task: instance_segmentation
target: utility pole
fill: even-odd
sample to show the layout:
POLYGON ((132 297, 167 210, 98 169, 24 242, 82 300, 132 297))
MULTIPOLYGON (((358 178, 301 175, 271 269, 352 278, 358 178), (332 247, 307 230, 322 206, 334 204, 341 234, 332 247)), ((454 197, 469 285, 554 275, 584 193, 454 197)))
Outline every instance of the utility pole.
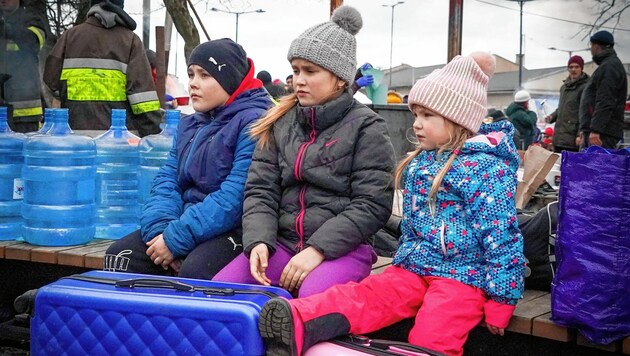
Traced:
POLYGON ((335 9, 343 5, 343 0, 331 0, 330 3, 330 15, 331 17, 335 9))
POLYGON ((462 34, 463 12, 463 0, 450 0, 449 7, 448 41, 447 63, 448 62, 457 55, 461 55, 462 43, 462 34))

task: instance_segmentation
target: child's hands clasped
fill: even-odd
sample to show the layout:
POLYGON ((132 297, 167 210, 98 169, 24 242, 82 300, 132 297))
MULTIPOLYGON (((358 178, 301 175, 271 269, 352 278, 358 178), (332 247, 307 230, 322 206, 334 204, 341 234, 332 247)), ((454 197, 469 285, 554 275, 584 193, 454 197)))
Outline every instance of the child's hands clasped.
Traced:
POLYGON ((281 275, 279 283, 280 287, 284 288, 289 291, 292 291, 297 288, 300 288, 301 284, 311 271, 324 261, 325 257, 319 251, 312 247, 308 247, 291 258, 289 262, 285 267, 281 275))
POLYGON ((251 251, 250 256, 250 272, 253 277, 257 281, 261 284, 267 286, 271 285, 271 281, 266 275, 266 270, 268 266, 269 252, 267 245, 262 242, 254 247, 251 251))
POLYGON ((166 271, 169 267, 169 265, 174 261, 174 257, 166 245, 163 236, 163 234, 159 234, 148 242, 146 244, 148 247, 146 253, 156 265, 161 265, 166 271))

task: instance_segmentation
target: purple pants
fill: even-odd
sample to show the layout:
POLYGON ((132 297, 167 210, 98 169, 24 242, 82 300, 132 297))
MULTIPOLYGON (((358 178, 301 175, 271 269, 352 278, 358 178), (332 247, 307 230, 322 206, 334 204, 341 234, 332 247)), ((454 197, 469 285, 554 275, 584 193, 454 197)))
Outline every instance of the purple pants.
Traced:
MULTIPOLYGON (((347 283, 351 281, 359 282, 371 273, 371 266, 376 260, 376 256, 371 246, 363 244, 353 251, 337 259, 324 261, 312 271, 308 275, 304 280, 298 292, 298 297, 305 297, 322 292, 334 285, 347 283)), ((243 254, 241 254, 216 274, 213 280, 227 282, 253 284, 259 284, 250 273, 250 260, 243 254)), ((269 259, 266 274, 271 281, 272 285, 278 286, 282 271, 295 253, 279 243, 275 253, 269 259)))

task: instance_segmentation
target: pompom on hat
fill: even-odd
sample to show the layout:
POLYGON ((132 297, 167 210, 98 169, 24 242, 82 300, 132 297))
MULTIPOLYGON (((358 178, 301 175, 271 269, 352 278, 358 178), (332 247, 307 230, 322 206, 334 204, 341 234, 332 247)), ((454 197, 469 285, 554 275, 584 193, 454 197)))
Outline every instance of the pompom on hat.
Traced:
POLYGON ((328 70, 343 80, 349 85, 353 82, 356 71, 356 41, 355 36, 363 26, 361 15, 355 8, 348 6, 341 6, 334 11, 331 20, 314 26, 308 29, 292 41, 286 58, 290 61, 296 58, 304 59, 328 70))
POLYGON ((482 122, 486 116, 487 90, 489 79, 495 73, 496 61, 494 57, 488 53, 482 52, 475 52, 468 56, 456 56, 442 68, 434 71, 425 78, 418 80, 409 93, 408 102, 410 109, 415 105, 420 105, 469 130, 476 134, 482 122))

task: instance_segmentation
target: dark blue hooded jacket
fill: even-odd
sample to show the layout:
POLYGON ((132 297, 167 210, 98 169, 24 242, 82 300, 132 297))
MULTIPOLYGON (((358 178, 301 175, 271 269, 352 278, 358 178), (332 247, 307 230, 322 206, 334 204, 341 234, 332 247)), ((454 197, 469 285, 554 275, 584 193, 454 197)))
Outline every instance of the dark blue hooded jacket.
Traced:
POLYGON ((187 255, 196 246, 218 235, 240 228, 242 217, 244 188, 255 145, 249 134, 249 125, 261 117, 272 103, 264 89, 253 89, 242 93, 229 105, 220 107, 208 113, 195 113, 182 118, 167 161, 157 175, 152 187, 150 199, 144 207, 141 219, 141 233, 145 242, 162 233, 166 244, 175 258, 187 255))

